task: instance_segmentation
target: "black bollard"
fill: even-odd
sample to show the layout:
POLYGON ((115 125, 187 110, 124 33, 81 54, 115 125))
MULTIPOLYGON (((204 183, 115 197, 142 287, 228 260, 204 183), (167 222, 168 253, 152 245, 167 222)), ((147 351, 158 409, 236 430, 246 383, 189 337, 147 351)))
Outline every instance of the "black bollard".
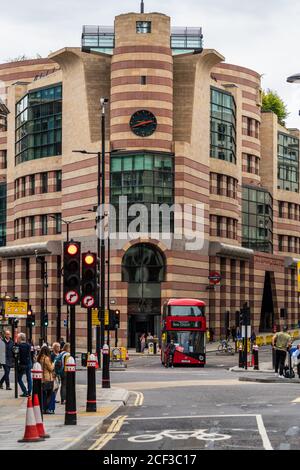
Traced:
POLYGON ((65 368, 66 378, 66 394, 65 417, 65 425, 77 425, 76 397, 76 376, 75 372, 76 370, 76 366, 74 358, 71 355, 67 360, 65 368))
POLYGON ((244 357, 242 345, 240 345, 239 348, 239 368, 244 368, 244 357))
POLYGON ((102 360, 102 388, 110 388, 110 374, 109 365, 110 359, 109 355, 110 351, 109 350, 109 346, 106 344, 104 344, 102 350, 103 359, 102 360))
POLYGON ((257 345, 253 345, 252 352, 254 359, 254 370, 259 370, 259 364, 258 353, 258 349, 259 349, 257 345))
POLYGON ((38 395, 40 410, 41 408, 41 416, 43 421, 43 403, 42 382, 42 378, 43 374, 41 364, 37 362, 33 365, 32 372, 32 399, 34 402, 34 395, 36 394, 38 395))
POLYGON ((92 354, 88 357, 87 366, 88 383, 87 388, 87 395, 86 412, 96 412, 97 410, 96 395, 96 356, 92 354))

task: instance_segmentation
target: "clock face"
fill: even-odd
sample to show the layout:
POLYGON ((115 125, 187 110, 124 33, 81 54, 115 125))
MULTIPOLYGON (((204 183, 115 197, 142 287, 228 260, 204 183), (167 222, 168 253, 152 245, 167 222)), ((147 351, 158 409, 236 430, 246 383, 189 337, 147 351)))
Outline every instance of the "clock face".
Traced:
POLYGON ((152 135, 155 131, 157 126, 157 122, 156 118, 153 113, 147 110, 139 110, 132 115, 130 121, 130 127, 132 131, 138 136, 145 137, 152 135))

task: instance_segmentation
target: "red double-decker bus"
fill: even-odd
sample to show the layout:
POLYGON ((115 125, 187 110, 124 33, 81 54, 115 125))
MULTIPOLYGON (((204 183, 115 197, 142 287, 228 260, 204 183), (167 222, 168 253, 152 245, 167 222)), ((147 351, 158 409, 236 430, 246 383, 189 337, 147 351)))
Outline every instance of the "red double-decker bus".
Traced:
POLYGON ((205 302, 194 299, 170 299, 164 306, 163 310, 162 325, 162 337, 161 360, 164 366, 168 360, 167 353, 168 346, 173 339, 176 348, 173 357, 172 365, 193 365, 203 367, 206 361, 206 329, 205 306, 205 302))

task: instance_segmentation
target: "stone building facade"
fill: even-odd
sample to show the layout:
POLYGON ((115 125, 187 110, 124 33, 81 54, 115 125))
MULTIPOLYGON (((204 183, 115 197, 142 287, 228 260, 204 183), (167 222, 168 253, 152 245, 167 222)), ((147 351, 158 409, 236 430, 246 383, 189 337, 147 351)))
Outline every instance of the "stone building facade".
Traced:
MULTIPOLYGON (((115 17, 114 28, 84 28, 82 48, 65 48, 53 53, 42 63, 45 69, 52 67, 51 73, 34 80, 31 69, 26 76, 27 83, 17 77, 7 83, 7 132, 0 134, 0 143, 7 151, 7 168, 1 170, 7 187, 6 230, 6 245, 1 248, 1 292, 28 300, 37 318, 35 333, 39 338, 43 291, 40 265, 36 260, 35 251, 46 259, 48 272, 47 309, 49 315, 48 340, 65 334, 66 308, 62 301, 61 286, 62 241, 66 239, 67 221, 71 238, 82 242, 82 251, 96 250, 95 215, 90 211, 97 203, 97 155, 73 152, 79 149, 97 153, 101 151, 100 98, 107 97, 105 146, 106 152, 106 197, 118 209, 118 196, 127 196, 129 205, 139 202, 149 208, 152 203, 200 205, 202 209, 204 244, 200 249, 187 249, 186 239, 139 236, 133 240, 111 240, 109 293, 112 306, 121 312, 119 336, 121 344, 134 347, 138 333, 147 330, 159 335, 161 306, 170 297, 189 297, 204 300, 207 305, 207 320, 217 337, 223 334, 227 327, 237 323, 240 308, 246 301, 251 308, 252 326, 255 331, 268 331, 283 322, 291 326, 298 323, 299 315, 296 265, 300 250, 300 239, 297 227, 300 217, 299 174, 299 130, 282 128, 274 114, 261 112, 261 83, 259 73, 238 65, 227 64, 223 56, 213 49, 202 49, 202 29, 171 29, 169 16, 157 13, 130 13, 115 17), (208 279, 211 272, 221 273, 221 284, 213 287, 208 279)), ((78 308, 76 318, 78 345, 86 344, 86 310, 78 308)), ((34 61, 35 68, 42 65, 34 61)))

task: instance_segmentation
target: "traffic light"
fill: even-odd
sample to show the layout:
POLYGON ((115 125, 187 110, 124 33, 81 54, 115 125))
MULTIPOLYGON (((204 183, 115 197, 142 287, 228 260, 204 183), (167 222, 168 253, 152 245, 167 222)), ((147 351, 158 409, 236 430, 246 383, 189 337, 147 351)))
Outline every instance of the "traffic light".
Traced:
POLYGON ((35 316, 33 313, 31 316, 31 326, 34 327, 35 325, 35 316))
POLYGON ((246 303, 241 310, 240 315, 240 324, 244 326, 246 325, 250 325, 250 318, 251 316, 250 311, 250 307, 246 306, 248 305, 246 303))
POLYGON ((27 313, 26 323, 26 327, 32 327, 32 312, 30 308, 27 313))
POLYGON ((97 254, 88 252, 82 254, 82 286, 81 305, 86 308, 93 308, 98 306, 97 283, 98 278, 97 261, 97 254))
POLYGON ((120 310, 110 310, 109 321, 109 329, 111 330, 115 330, 119 328, 120 322, 120 310))
POLYGON ((42 321, 44 327, 48 327, 48 322, 49 324, 48 319, 48 314, 46 313, 44 313, 42 321))
POLYGON ((72 242, 64 242, 64 249, 63 272, 63 293, 64 303, 71 305, 76 305, 80 303, 80 258, 81 246, 80 242, 72 242))
POLYGON ((120 322, 120 310, 115 310, 115 329, 119 328, 120 322))

